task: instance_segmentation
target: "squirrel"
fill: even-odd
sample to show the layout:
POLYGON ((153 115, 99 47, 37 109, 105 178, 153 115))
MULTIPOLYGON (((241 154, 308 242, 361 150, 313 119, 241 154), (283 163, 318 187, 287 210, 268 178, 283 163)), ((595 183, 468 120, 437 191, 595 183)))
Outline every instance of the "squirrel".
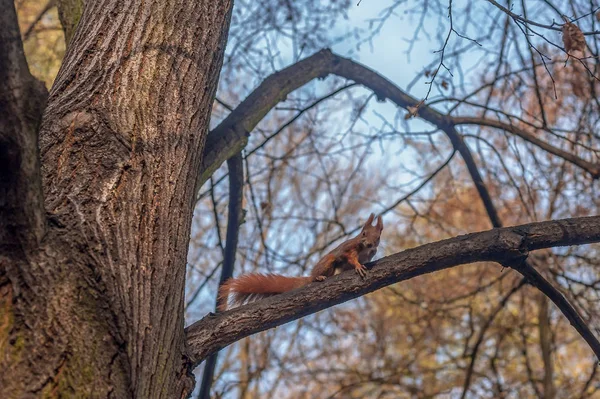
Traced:
POLYGON ((231 278, 221 285, 218 296, 219 311, 227 310, 229 297, 231 296, 232 305, 239 305, 299 288, 316 281, 322 281, 342 271, 353 269, 362 277, 366 277, 366 269, 364 264, 370 261, 376 253, 378 247, 383 226, 381 216, 377 217, 377 222, 373 227, 374 213, 370 215, 359 235, 344 242, 324 256, 312 269, 310 276, 304 277, 291 277, 275 274, 252 273, 242 275, 236 278, 231 278))

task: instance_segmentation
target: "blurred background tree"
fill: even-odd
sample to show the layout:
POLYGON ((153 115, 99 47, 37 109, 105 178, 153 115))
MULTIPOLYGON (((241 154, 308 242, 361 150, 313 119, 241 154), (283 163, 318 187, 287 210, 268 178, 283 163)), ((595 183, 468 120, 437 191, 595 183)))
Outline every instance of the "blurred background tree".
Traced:
MULTIPOLYGON (((600 6, 585 0, 517 2, 412 0, 308 1, 262 0, 235 2, 226 54, 213 113, 214 127, 266 77, 325 47, 365 64, 428 106, 456 118, 457 130, 468 147, 495 209, 484 203, 464 160, 444 131, 421 118, 418 109, 409 111, 379 100, 370 90, 336 76, 313 82, 290 94, 253 130, 243 154, 245 222, 241 225, 234 274, 255 271, 302 275, 328 250, 351 235, 371 211, 384 215, 385 228, 379 255, 391 254, 421 244, 494 226, 493 212, 504 225, 599 214, 600 111, 598 69, 600 6), (563 15, 585 33, 586 49, 567 56, 562 37, 563 15)), ((495 264, 471 264, 403 282, 367 296, 243 340, 222 351, 215 372, 211 397, 229 398, 600 398, 597 359, 559 311, 515 272, 495 264)), ((199 189, 188 259, 186 316, 191 323, 212 310, 225 250, 228 205, 227 168, 223 166, 199 189)), ((531 263, 573 303, 596 335, 600 335, 600 260, 598 244, 536 252, 530 258, 531 263)), ((25 51, 32 73, 51 87, 66 48, 55 1, 16 0, 25 51)), ((196 378, 201 384, 202 364, 196 378)))
POLYGON ((24 0, 15 2, 23 43, 31 73, 46 84, 49 90, 61 64, 65 49, 65 43, 63 31, 58 16, 58 12, 54 1, 30 1, 24 0))

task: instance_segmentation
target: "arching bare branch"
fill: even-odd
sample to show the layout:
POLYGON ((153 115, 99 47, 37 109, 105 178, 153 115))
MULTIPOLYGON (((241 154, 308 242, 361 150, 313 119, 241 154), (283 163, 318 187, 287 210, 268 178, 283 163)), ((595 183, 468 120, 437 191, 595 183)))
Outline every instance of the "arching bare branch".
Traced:
MULTIPOLYGON (((417 116, 441 129, 448 135, 454 146, 462 147, 454 134, 454 125, 470 124, 471 119, 446 115, 425 104, 403 91, 391 82, 374 71, 354 61, 336 55, 329 50, 325 49, 268 77, 224 120, 208 134, 199 181, 199 188, 216 169, 232 155, 245 147, 249 134, 272 108, 294 90, 316 78, 332 74, 352 80, 373 91, 380 100, 389 99, 398 106, 407 110, 417 110, 417 116)), ((546 151, 561 157, 585 170, 597 178, 600 173, 600 165, 591 163, 580 158, 573 154, 569 154, 529 135, 524 132, 485 118, 478 118, 478 123, 482 125, 501 128, 520 137, 546 151)), ((459 151, 469 166, 469 156, 464 149, 459 151)), ((481 196, 485 203, 485 195, 481 196)))

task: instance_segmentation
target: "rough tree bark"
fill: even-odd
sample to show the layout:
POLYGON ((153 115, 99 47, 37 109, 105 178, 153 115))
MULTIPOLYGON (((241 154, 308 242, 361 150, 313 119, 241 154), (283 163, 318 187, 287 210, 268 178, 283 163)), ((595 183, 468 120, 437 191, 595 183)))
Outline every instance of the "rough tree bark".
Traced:
MULTIPOLYGON (((187 396, 192 389, 191 364, 185 354, 183 309, 184 277, 195 189, 209 118, 225 46, 232 3, 228 1, 137 1, 103 0, 87 3, 51 92, 40 130, 40 151, 45 213, 41 202, 40 169, 36 163, 35 118, 30 118, 28 105, 34 97, 23 88, 24 78, 2 92, 2 100, 15 104, 15 116, 12 120, 2 111, 0 150, 11 155, 11 173, 2 176, 2 189, 11 189, 15 217, 1 225, 0 236, 12 239, 2 246, 0 261, 0 398, 57 397, 173 398, 187 396), (11 124, 21 132, 4 131, 11 124)), ((2 0, 2 9, 12 9, 12 15, 2 14, 2 67, 13 66, 14 71, 27 71, 18 34, 12 39, 16 25, 12 0, 2 0), (17 45, 21 54, 6 61, 4 55, 13 55, 11 45, 17 45), (3 22, 11 23, 12 31, 3 22)))

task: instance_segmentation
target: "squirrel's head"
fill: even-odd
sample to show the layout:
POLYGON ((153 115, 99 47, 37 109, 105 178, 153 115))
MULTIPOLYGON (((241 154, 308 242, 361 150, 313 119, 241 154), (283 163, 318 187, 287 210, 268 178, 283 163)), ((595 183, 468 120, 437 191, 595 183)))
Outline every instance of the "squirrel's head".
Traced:
POLYGON ((383 223, 380 215, 377 219, 377 223, 374 225, 372 225, 375 216, 372 212, 369 217, 361 231, 359 236, 364 249, 360 252, 364 252, 366 256, 370 260, 375 254, 377 250, 380 240, 381 233, 383 229, 383 223))

